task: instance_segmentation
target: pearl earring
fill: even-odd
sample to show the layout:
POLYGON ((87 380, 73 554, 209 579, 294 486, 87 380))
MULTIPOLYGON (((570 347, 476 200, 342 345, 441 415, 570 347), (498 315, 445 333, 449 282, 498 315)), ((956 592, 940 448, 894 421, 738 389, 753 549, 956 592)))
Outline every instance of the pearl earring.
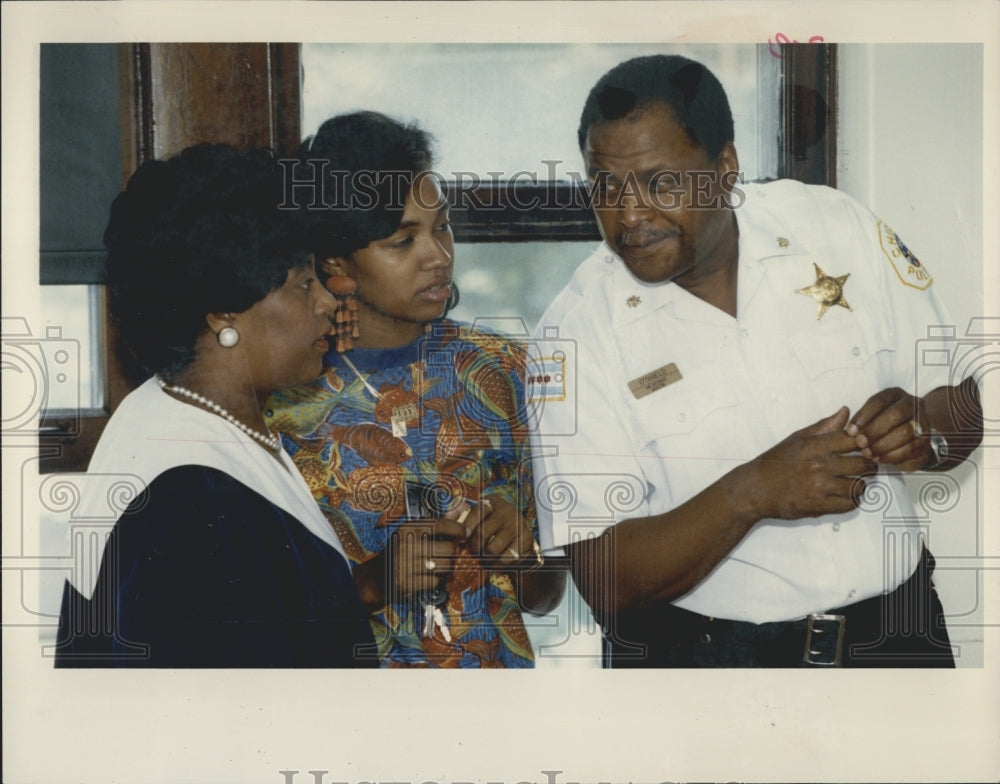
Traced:
POLYGON ((230 348, 236 345, 240 338, 238 331, 234 328, 230 327, 226 327, 218 333, 217 337, 219 344, 226 348, 230 348))

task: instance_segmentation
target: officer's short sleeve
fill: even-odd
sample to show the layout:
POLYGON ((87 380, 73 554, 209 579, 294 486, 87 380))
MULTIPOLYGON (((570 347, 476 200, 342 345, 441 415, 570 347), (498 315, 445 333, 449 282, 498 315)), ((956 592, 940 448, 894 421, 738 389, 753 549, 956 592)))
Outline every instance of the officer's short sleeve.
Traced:
POLYGON ((896 385, 920 397, 938 387, 959 384, 969 372, 968 363, 963 359, 973 347, 963 340, 961 325, 956 324, 938 293, 931 270, 910 250, 896 232, 885 222, 868 213, 864 218, 874 249, 874 256, 885 316, 889 321, 889 330, 894 339, 892 376, 896 385))

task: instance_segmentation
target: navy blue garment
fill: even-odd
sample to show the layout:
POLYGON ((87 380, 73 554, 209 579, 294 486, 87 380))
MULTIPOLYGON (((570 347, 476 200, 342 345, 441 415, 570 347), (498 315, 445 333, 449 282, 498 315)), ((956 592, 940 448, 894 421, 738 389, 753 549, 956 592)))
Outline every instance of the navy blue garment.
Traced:
POLYGON ((176 667, 375 667, 378 661, 370 626, 348 566, 341 554, 307 530, 297 519, 219 469, 183 465, 160 474, 130 506, 115 525, 107 545, 94 593, 89 601, 67 583, 63 594, 55 666, 176 667))

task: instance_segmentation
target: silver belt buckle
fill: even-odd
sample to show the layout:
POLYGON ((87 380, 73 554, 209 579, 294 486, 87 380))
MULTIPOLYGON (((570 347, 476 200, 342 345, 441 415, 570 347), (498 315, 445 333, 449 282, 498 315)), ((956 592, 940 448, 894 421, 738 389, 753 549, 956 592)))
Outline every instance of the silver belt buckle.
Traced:
POLYGON ((804 650, 803 661, 808 664, 822 666, 840 666, 846 618, 842 615, 813 613, 807 617, 807 630, 804 650), (835 643, 829 637, 835 630, 837 635, 835 643))

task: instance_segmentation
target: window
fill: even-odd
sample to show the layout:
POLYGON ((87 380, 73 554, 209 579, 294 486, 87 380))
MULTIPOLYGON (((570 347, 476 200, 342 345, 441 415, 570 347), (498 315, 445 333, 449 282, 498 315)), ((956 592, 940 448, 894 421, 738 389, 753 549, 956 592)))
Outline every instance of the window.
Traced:
POLYGON ((777 133, 760 133, 762 123, 778 117, 780 60, 768 54, 768 46, 746 45, 637 46, 629 45, 513 44, 395 45, 367 44, 304 44, 302 48, 303 77, 303 136, 312 133, 328 116, 358 109, 375 109, 404 120, 415 120, 434 135, 439 150, 435 169, 449 176, 455 172, 474 172, 489 180, 489 172, 501 172, 508 178, 527 170, 540 180, 563 179, 582 168, 576 135, 580 112, 590 87, 607 70, 629 57, 658 53, 675 53, 695 58, 709 66, 725 86, 733 109, 740 159, 748 180, 776 176, 777 133), (760 138, 768 151, 762 156, 760 138))
POLYGON ((107 403, 104 385, 102 283, 104 276, 104 252, 102 235, 111 202, 121 186, 121 153, 117 47, 113 45, 43 44, 40 49, 40 267, 42 323, 31 328, 45 339, 44 347, 65 342, 72 367, 66 383, 55 383, 66 368, 53 369, 47 389, 46 412, 57 417, 68 413, 95 414, 107 403))

